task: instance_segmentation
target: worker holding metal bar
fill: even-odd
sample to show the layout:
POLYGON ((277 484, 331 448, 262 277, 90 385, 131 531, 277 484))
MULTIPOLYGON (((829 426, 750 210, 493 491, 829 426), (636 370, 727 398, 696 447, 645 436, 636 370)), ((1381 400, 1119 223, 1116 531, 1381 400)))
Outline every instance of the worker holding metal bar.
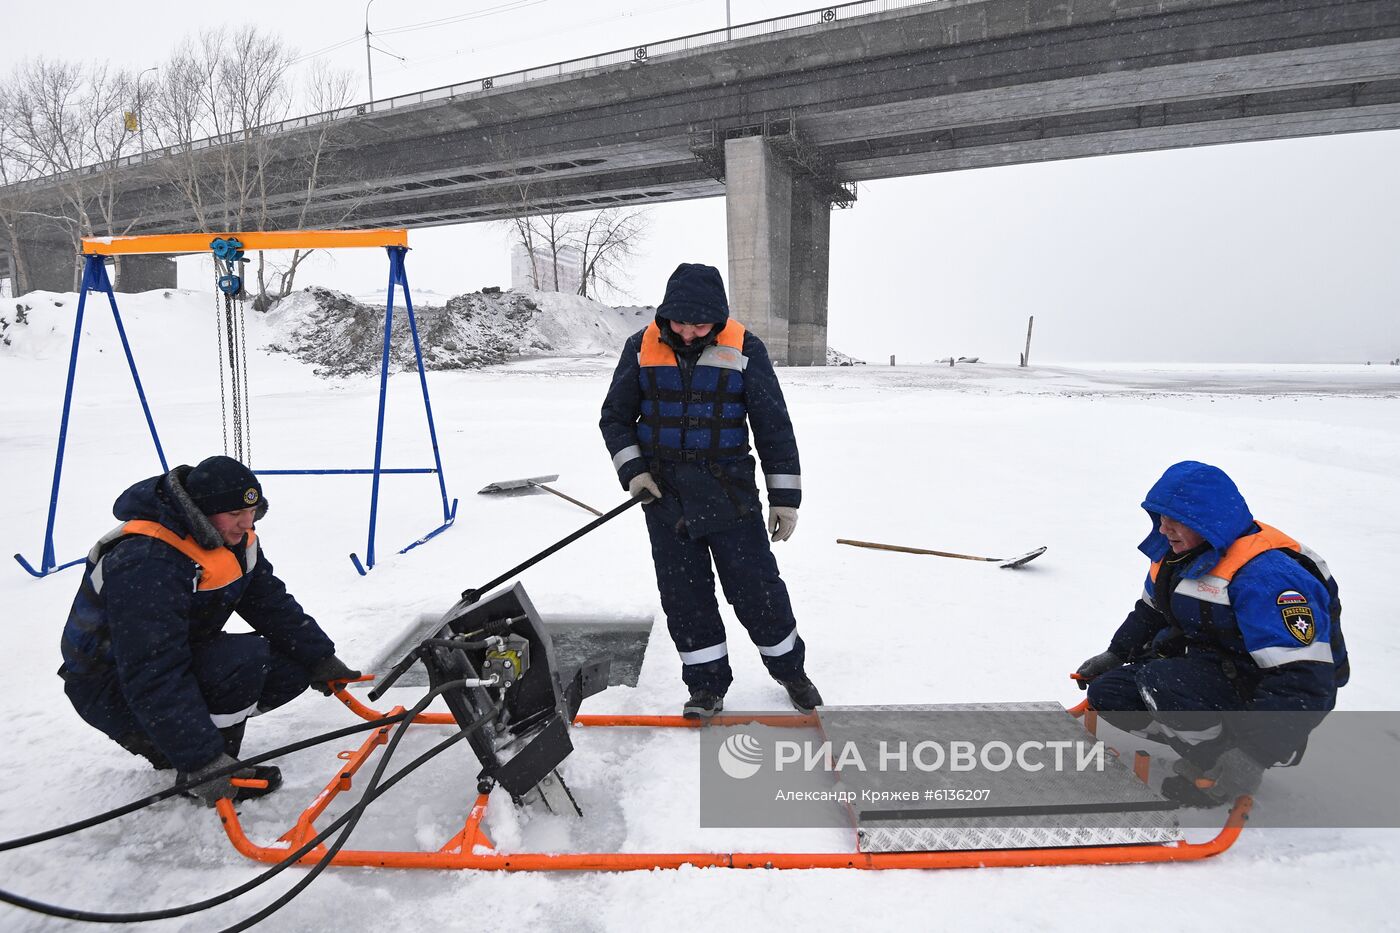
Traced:
MULTIPOLYGON (((116 500, 113 511, 121 523, 93 546, 62 637, 64 691, 83 720, 158 769, 177 768, 180 784, 236 765, 247 719, 287 703, 311 686, 329 696, 330 684, 360 677, 336 657, 334 644, 288 592, 260 546, 253 524, 267 513, 267 503, 256 475, 235 459, 217 456, 135 483, 116 500), (255 630, 251 634, 221 631, 235 611, 255 630)), ((274 791, 282 779, 276 766, 258 766, 199 784, 191 793, 211 807, 221 797, 244 799, 274 791), (261 787, 232 785, 233 776, 267 782, 261 787)))
POLYGON ((720 271, 709 265, 682 263, 671 276, 654 321, 626 342, 603 406, 600 427, 621 484, 644 503, 659 593, 670 633, 682 660, 682 678, 691 694, 682 711, 687 718, 708 719, 723 708, 723 698, 732 681, 726 637, 714 591, 716 569, 726 597, 760 653, 767 670, 784 687, 794 707, 807 712, 823 702, 804 670, 805 650, 770 543, 788 540, 795 528, 802 494, 797 443, 778 381, 763 342, 731 317, 720 271), (749 443, 749 427, 766 480, 769 514, 766 530, 749 443))
POLYGON ((1217 467, 1190 461, 1173 464, 1148 493, 1142 505, 1154 527, 1139 548, 1151 561, 1142 596, 1113 637, 1107 650, 1083 662, 1076 675, 1087 686, 1089 704, 1114 726, 1170 745, 1182 756, 1177 775, 1163 783, 1163 793, 1188 806, 1212 806, 1256 790, 1266 767, 1297 763, 1311 729, 1334 707, 1337 690, 1349 679, 1349 663, 1341 629, 1339 590, 1324 559, 1286 534, 1255 519, 1231 478, 1217 467))

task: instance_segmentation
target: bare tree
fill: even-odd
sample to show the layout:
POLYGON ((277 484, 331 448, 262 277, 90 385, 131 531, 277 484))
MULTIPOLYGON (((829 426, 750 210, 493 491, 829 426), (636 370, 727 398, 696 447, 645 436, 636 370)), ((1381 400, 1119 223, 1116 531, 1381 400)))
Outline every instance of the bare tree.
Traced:
POLYGON ((561 283, 577 275, 577 295, 598 298, 600 287, 625 295, 624 277, 627 263, 635 254, 647 231, 650 217, 646 208, 610 208, 594 212, 566 213, 555 210, 517 217, 507 221, 514 242, 524 249, 529 259, 533 287, 540 290, 561 290, 561 283))
MULTIPOLYGON (((64 217, 51 217, 68 235, 76 257, 83 235, 113 235, 114 192, 109 171, 130 144, 133 136, 121 117, 132 84, 128 73, 102 64, 87 66, 38 58, 19 65, 8 82, 4 107, 7 173, 31 176, 53 176, 66 208, 64 217)), ((78 266, 74 265, 74 288, 78 283, 78 266)))
POLYGON ((627 262, 634 257, 641 242, 645 238, 650 221, 650 214, 646 208, 609 208, 595 213, 582 225, 578 238, 581 261, 579 295, 597 298, 599 285, 618 293, 628 293, 621 281, 627 262))
MULTIPOLYGON (((315 66, 300 97, 313 113, 330 115, 293 134, 279 133, 272 126, 285 118, 297 96, 289 71, 295 54, 277 37, 247 25, 233 34, 223 29, 206 31, 178 48, 165 68, 153 105, 157 138, 173 153, 161 163, 203 232, 270 229, 275 216, 302 228, 331 172, 328 165, 339 127, 333 115, 349 103, 355 84, 349 73, 315 66)), ((294 250, 289 259, 275 260, 258 254, 256 309, 263 310, 292 291, 297 271, 310 252, 294 250)), ((342 217, 356 209, 357 199, 338 204, 342 217)))
POLYGON ((632 258, 645 236, 649 221, 648 209, 620 207, 581 212, 564 210, 552 185, 532 182, 526 177, 495 193, 500 200, 517 204, 521 213, 503 222, 514 244, 523 249, 528 260, 531 285, 538 290, 563 290, 565 281, 577 277, 577 295, 596 298, 600 287, 624 294, 628 292, 622 283, 627 261, 632 258))
MULTIPOLYGON (((333 119, 323 119, 316 123, 314 131, 297 136, 297 148, 289 165, 283 163, 282 172, 295 171, 304 181, 303 195, 300 199, 295 226, 303 228, 322 182, 328 156, 334 148, 337 125, 333 119)), ((305 97, 312 113, 320 114, 333 113, 349 105, 359 80, 349 71, 332 68, 317 61, 308 80, 305 97)), ((314 250, 294 250, 285 262, 268 261, 266 251, 259 253, 257 272, 259 291, 254 307, 260 311, 267 310, 272 304, 291 293, 299 266, 314 250)), ((347 216, 359 204, 358 200, 342 206, 342 217, 347 216)))
POLYGON ((247 24, 232 34, 225 28, 204 31, 178 47, 165 67, 150 106, 154 135, 172 154, 161 162, 194 214, 201 230, 262 229, 267 217, 268 167, 275 155, 268 126, 285 118, 291 102, 288 74, 294 53, 278 38, 247 24))
POLYGON ((0 239, 9 258, 9 268, 12 294, 20 294, 29 290, 27 265, 20 247, 20 226, 24 217, 28 212, 28 190, 21 185, 36 175, 30 160, 26 159, 19 139, 14 131, 13 114, 16 103, 11 80, 0 83, 0 239))

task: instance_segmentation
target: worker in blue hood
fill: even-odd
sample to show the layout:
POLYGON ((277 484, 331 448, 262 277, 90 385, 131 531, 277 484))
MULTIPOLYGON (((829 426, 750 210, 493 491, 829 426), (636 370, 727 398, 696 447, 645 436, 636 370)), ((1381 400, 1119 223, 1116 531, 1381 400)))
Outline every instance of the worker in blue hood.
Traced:
POLYGON ((1291 537, 1255 518, 1231 478, 1216 466, 1187 460, 1170 466, 1141 503, 1153 527, 1139 547, 1150 562, 1143 593, 1104 651, 1084 662, 1077 672, 1092 707, 1114 726, 1172 745, 1182 756, 1177 775, 1164 783, 1163 792, 1188 806, 1210 806, 1256 790, 1266 767, 1296 762, 1309 732, 1334 705, 1337 691, 1349 678, 1349 664, 1341 630, 1339 590, 1324 559, 1291 537), (1291 713, 1286 717, 1216 716, 1227 711, 1291 713))
POLYGON ((672 275, 654 321, 626 342, 601 412, 600 427, 621 485, 646 501, 644 509, 661 603, 682 663, 682 679, 691 692, 682 714, 704 720, 719 712, 732 679, 725 633, 714 592, 716 570, 725 595, 755 644, 770 675, 782 684, 794 706, 807 712, 823 702, 804 670, 805 644, 798 634, 787 589, 769 545, 792 536, 802 495, 798 448, 783 395, 764 343, 731 316, 720 271, 709 265, 682 263, 672 275), (750 446, 749 428, 763 470, 769 508, 766 532, 750 446))

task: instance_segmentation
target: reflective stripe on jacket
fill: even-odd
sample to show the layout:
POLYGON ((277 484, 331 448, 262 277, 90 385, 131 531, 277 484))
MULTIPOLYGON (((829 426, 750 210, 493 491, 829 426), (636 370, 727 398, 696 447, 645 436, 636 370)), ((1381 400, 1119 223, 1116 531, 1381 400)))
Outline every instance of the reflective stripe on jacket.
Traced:
MULTIPOLYGON (((1170 600, 1170 615, 1189 644, 1245 651, 1258 668, 1267 669, 1302 661, 1335 665, 1337 686, 1344 685, 1349 674, 1346 651, 1340 628, 1340 602, 1336 583, 1321 556, 1278 529, 1256 520, 1258 532, 1238 537, 1215 563, 1203 572, 1197 564, 1187 568, 1166 598, 1170 600)), ((1162 561, 1152 562, 1142 596, 1147 605, 1160 611, 1165 607, 1156 585, 1162 561)))

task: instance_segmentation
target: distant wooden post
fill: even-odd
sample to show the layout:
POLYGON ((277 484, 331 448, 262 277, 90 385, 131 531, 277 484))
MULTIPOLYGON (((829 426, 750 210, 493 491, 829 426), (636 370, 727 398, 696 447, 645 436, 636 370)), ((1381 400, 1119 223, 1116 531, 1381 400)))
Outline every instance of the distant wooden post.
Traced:
POLYGON ((1021 367, 1027 367, 1029 363, 1029 356, 1034 318, 1034 315, 1029 316, 1027 333, 1025 351, 1022 355, 1020 363, 1021 367))
POLYGON ((891 354, 890 359, 889 366, 896 366, 895 358, 896 360, 895 355, 891 354))

